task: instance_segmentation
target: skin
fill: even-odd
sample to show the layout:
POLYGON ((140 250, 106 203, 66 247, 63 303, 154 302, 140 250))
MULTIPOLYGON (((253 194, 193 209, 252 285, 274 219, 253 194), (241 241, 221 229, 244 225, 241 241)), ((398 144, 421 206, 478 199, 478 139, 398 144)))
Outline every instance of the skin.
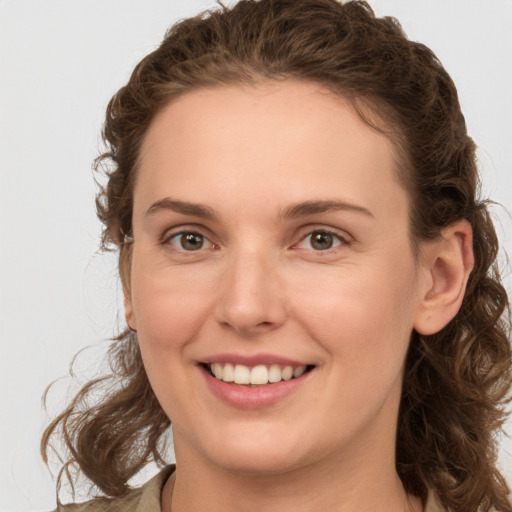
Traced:
POLYGON ((391 141, 362 122, 350 104, 315 84, 290 81, 262 83, 256 86, 226 86, 187 93, 163 109, 150 126, 141 155, 134 195, 132 262, 129 281, 124 292, 127 323, 137 331, 145 367, 155 393, 172 422, 177 466, 176 477, 167 483, 162 496, 163 511, 285 511, 423 510, 419 499, 406 495, 394 468, 395 437, 404 361, 413 328, 427 335, 440 329, 457 313, 472 264, 471 229, 464 220, 446 229, 439 241, 423 244, 420 256, 413 255, 409 231, 409 197, 396 178, 396 160, 391 141), (271 406, 245 410, 223 402, 207 387, 199 362, 219 353, 239 355, 272 354, 315 366, 295 392, 271 406), (293 216, 286 215, 295 205, 313 201, 340 201, 351 207, 293 216), (215 216, 211 218, 155 206, 166 199, 206 206, 215 216), (201 233, 206 240, 198 251, 185 251, 177 232, 201 233), (311 232, 333 232, 333 247, 323 251, 312 245, 311 232))

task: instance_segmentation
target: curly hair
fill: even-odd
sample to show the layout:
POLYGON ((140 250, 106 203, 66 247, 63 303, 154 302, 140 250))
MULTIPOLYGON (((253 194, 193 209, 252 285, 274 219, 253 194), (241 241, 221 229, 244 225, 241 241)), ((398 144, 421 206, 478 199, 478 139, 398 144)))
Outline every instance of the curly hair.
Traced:
MULTIPOLYGON (((433 52, 424 45, 408 40, 395 18, 377 18, 364 0, 341 3, 334 0, 243 0, 230 8, 223 6, 177 23, 167 32, 161 45, 136 66, 127 84, 116 93, 108 105, 103 135, 107 150, 96 159, 96 171, 105 173, 108 180, 97 196, 97 213, 104 226, 102 248, 119 250, 119 268, 123 285, 127 287, 131 247, 122 243, 124 235, 131 233, 133 190, 139 154, 146 132, 156 114, 173 99, 193 90, 213 86, 290 79, 314 81, 352 102, 365 122, 388 135, 400 155, 399 178, 411 196, 410 227, 412 240, 418 245, 420 241, 439 237, 442 229, 465 218, 473 228, 475 262, 460 311, 452 321, 436 335, 424 336, 413 331, 406 363, 397 434, 396 468, 407 491, 423 498, 431 488, 447 511, 512 511, 506 483, 496 467, 497 449, 496 436, 503 424, 512 383, 512 363, 508 301, 497 267, 498 242, 489 211, 489 203, 479 198, 479 185, 474 143, 468 135, 453 82, 433 52)), ((47 427, 42 440, 43 457, 46 461, 53 436, 63 438, 68 451, 58 482, 76 467, 107 496, 121 496, 129 490, 127 481, 152 459, 163 464, 162 441, 170 423, 157 401, 145 373, 136 337, 127 330, 116 337, 109 352, 112 374, 85 385, 66 409, 47 427), (102 401, 94 403, 102 389, 102 401)))

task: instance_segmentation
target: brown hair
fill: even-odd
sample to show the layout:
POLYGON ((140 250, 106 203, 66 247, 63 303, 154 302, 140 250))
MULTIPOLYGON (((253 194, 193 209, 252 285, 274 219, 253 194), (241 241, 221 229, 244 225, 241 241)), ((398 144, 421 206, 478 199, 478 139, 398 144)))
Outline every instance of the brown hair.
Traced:
MULTIPOLYGON (((475 262, 459 314, 441 331, 429 337, 413 332, 405 372, 397 438, 396 466, 406 491, 425 498, 428 489, 434 490, 443 506, 452 511, 512 511, 507 486, 496 467, 496 436, 505 418, 504 408, 512 382, 512 369, 507 296, 497 271, 498 242, 486 202, 478 199, 478 181, 474 143, 467 133, 455 86, 433 52, 421 44, 407 40, 395 18, 376 18, 368 4, 357 1, 341 4, 334 0, 243 0, 230 9, 223 6, 178 23, 169 30, 160 46, 137 65, 128 83, 109 102, 103 135, 108 150, 97 159, 97 169, 106 167, 108 181, 97 197, 97 213, 104 225, 102 247, 119 246, 119 266, 124 286, 128 286, 130 247, 122 244, 123 235, 131 232, 133 186, 140 149, 149 126, 156 113, 177 96, 202 87, 292 78, 317 82, 352 101, 369 124, 368 112, 375 112, 393 132, 389 135, 401 155, 401 177, 411 196, 411 235, 416 242, 439 237, 441 229, 460 219, 467 219, 473 227, 475 262)), ((87 384, 62 414, 46 429, 41 443, 45 461, 52 435, 62 435, 69 453, 58 479, 77 466, 106 496, 120 496, 128 490, 127 480, 152 459, 163 463, 161 441, 170 423, 157 401, 146 376, 135 335, 126 330, 117 337, 109 352, 112 374, 87 384), (89 403, 99 389, 108 390, 99 403, 89 403)))

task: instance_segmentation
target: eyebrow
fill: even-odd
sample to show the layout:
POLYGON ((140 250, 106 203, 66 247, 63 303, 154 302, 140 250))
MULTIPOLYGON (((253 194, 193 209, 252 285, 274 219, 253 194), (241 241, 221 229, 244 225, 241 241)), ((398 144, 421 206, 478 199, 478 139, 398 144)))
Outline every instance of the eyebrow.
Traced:
MULTIPOLYGON (((278 214, 282 218, 299 218, 305 216, 325 213, 333 211, 351 211, 363 214, 373 218, 374 216, 371 211, 364 207, 342 201, 328 200, 312 200, 291 205, 278 214)), ((190 215, 201 218, 212 220, 219 219, 214 209, 203 204, 176 200, 168 197, 157 201, 148 208, 145 215, 149 216, 163 210, 168 210, 186 215, 190 215)))
POLYGON ((289 206, 279 215, 284 218, 297 218, 310 215, 319 214, 335 211, 352 211, 358 213, 364 214, 365 216, 374 217, 373 213, 369 210, 367 208, 342 201, 328 200, 315 200, 311 201, 302 202, 289 206))
POLYGON ((186 215, 190 215, 198 217, 212 220, 218 217, 213 209, 203 204, 181 201, 167 197, 157 201, 150 206, 146 212, 146 216, 154 215, 156 213, 163 210, 168 210, 186 215))

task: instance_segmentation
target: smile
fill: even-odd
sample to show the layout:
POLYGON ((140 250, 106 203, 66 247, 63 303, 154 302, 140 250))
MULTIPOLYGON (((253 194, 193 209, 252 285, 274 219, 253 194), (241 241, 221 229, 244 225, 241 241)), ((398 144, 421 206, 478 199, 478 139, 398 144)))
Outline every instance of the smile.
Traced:
POLYGON ((295 379, 301 376, 312 367, 305 365, 295 366, 284 366, 276 364, 266 365, 261 364, 252 367, 240 364, 224 363, 217 362, 204 365, 210 374, 218 380, 228 383, 232 383, 242 385, 263 385, 272 384, 295 379))
POLYGON ((261 355, 254 357, 240 357, 226 356, 215 356, 214 361, 203 362, 198 365, 205 379, 207 386, 211 393, 228 406, 240 409, 259 409, 272 406, 295 395, 308 382, 317 365, 304 364, 270 356, 261 355), (240 359, 245 360, 243 365, 240 359))

